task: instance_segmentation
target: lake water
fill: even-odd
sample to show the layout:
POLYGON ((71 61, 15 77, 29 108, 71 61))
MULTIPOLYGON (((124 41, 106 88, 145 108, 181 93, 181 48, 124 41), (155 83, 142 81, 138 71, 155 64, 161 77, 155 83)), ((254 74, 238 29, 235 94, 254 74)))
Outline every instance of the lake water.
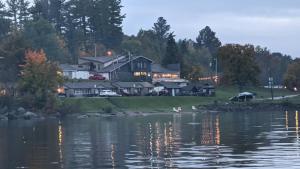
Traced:
POLYGON ((36 121, 14 121, 7 123, 0 122, 0 169, 19 169, 23 168, 38 169, 58 169, 62 168, 71 169, 125 168, 271 168, 291 168, 300 169, 300 161, 299 116, 298 112, 255 112, 251 113, 228 113, 210 114, 198 113, 194 114, 156 115, 141 117, 121 117, 86 119, 76 119, 36 121))

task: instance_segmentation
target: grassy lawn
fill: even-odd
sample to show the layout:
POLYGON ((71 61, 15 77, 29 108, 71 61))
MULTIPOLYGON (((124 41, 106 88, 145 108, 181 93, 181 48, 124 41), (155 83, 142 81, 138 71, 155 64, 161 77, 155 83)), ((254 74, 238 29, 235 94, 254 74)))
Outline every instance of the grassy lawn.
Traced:
MULTIPOLYGON (((115 110, 130 111, 147 111, 152 112, 171 111, 173 107, 182 107, 186 111, 190 111, 192 106, 212 104, 214 101, 223 102, 227 102, 229 98, 238 94, 239 90, 234 87, 219 87, 216 92, 216 96, 214 97, 185 96, 173 97, 166 96, 166 97, 151 96, 147 97, 124 97, 102 98, 67 98, 63 100, 63 104, 77 106, 79 110, 83 112, 96 112, 100 111, 105 108, 110 107, 115 110)), ((246 88, 242 91, 252 92, 257 94, 257 98, 271 98, 270 89, 258 88, 251 88, 246 88)), ((298 93, 293 92, 283 89, 274 89, 274 96, 293 95, 298 93)), ((300 103, 300 97, 295 98, 289 98, 294 103, 300 103)))
MULTIPOLYGON (((239 92, 238 88, 236 87, 220 87, 218 88, 217 89, 217 97, 221 99, 227 99, 238 94, 239 92)), ((266 89, 261 87, 247 87, 242 90, 245 92, 257 93, 256 94, 256 98, 271 98, 271 93, 270 89, 266 89)), ((297 94, 297 93, 289 91, 290 90, 282 89, 273 89, 274 97, 278 96, 291 95, 297 94)))

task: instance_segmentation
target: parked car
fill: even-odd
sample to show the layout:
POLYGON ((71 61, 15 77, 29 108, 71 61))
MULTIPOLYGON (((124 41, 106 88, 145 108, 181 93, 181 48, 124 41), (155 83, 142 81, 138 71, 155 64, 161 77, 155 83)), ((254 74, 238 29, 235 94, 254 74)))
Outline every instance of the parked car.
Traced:
POLYGON ((238 96, 231 97, 229 100, 235 102, 241 102, 250 101, 255 98, 255 94, 248 92, 242 92, 244 93, 239 93, 238 96))
POLYGON ((113 91, 109 90, 103 90, 99 92, 101 93, 99 94, 100 96, 109 97, 115 97, 122 96, 113 91))
POLYGON ((105 80, 105 77, 101 76, 103 75, 98 75, 96 74, 94 75, 89 77, 89 80, 105 80))

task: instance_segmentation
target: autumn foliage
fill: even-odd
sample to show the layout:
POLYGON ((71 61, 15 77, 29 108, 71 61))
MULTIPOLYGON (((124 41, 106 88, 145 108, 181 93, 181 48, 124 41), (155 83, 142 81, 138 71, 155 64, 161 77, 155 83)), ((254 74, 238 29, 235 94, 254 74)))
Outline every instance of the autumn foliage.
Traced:
POLYGON ((19 89, 23 99, 25 106, 35 109, 42 110, 46 112, 52 111, 55 107, 56 97, 55 98, 56 91, 62 82, 62 78, 58 72, 59 70, 56 64, 47 61, 47 58, 43 50, 37 51, 28 50, 25 55, 25 63, 22 67, 21 75, 21 79, 19 82, 19 89))

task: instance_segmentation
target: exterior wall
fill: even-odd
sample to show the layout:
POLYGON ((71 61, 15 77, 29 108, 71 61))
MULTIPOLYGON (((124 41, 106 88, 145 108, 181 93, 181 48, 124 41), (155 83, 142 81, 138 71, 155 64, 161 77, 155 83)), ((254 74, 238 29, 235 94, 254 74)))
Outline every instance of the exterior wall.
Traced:
POLYGON ((63 74, 63 76, 69 79, 89 79, 90 75, 88 71, 64 71, 63 74))
POLYGON ((104 68, 104 64, 102 63, 89 61, 79 58, 78 60, 78 64, 88 64, 90 69, 91 69, 91 65, 92 63, 95 67, 94 70, 99 71, 104 68))
POLYGON ((151 74, 151 61, 148 60, 144 58, 138 58, 131 62, 130 62, 118 69, 114 72, 111 73, 111 80, 130 81, 146 81, 150 82, 152 81, 151 74))
POLYGON ((77 72, 73 72, 72 77, 72 79, 89 79, 90 75, 91 74, 87 71, 75 71, 77 72))

